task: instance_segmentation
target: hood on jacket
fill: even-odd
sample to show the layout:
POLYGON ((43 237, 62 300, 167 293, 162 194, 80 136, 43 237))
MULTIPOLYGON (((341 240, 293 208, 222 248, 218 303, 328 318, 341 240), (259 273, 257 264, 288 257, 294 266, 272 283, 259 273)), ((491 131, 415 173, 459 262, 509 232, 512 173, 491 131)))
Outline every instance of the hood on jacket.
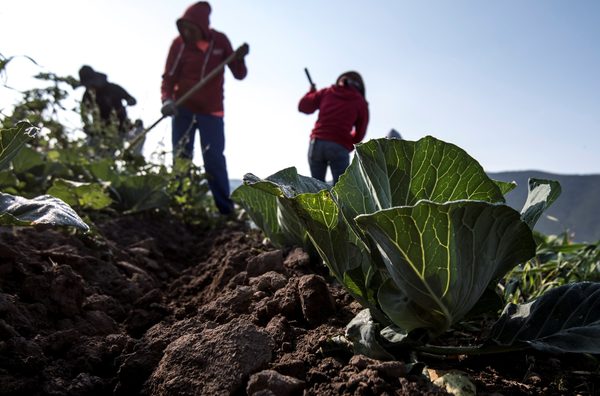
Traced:
POLYGON ((358 99, 365 100, 361 92, 355 87, 347 85, 340 85, 334 84, 329 87, 330 93, 334 95, 338 100, 345 101, 354 101, 358 99))
POLYGON ((336 81, 337 86, 342 80, 344 86, 352 86, 358 90, 363 97, 365 97, 365 86, 363 80, 361 76, 358 72, 354 71, 347 71, 339 76, 336 81))
POLYGON ((95 71, 91 66, 87 65, 83 65, 79 70, 80 83, 79 86, 91 87, 96 88, 102 87, 108 83, 106 74, 95 71))
POLYGON ((188 7, 181 18, 178 19, 176 23, 179 31, 180 29, 180 22, 184 20, 194 24, 202 31, 205 37, 209 37, 210 28, 209 27, 209 16, 211 12, 211 7, 209 3, 205 1, 200 1, 188 7))

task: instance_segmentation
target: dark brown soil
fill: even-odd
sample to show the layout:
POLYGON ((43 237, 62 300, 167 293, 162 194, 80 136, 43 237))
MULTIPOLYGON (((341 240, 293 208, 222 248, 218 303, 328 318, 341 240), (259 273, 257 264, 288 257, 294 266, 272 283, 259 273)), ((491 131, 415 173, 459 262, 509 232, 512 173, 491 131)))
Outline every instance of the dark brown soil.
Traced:
POLYGON ((560 357, 520 353, 478 358, 455 357, 442 360, 420 355, 421 364, 411 365, 402 361, 379 361, 330 347, 329 338, 343 334, 345 325, 361 308, 327 274, 325 268, 298 249, 281 251, 263 243, 261 234, 232 221, 211 230, 195 229, 168 218, 148 214, 101 222, 96 236, 73 234, 56 229, 0 228, 0 395, 390 395, 445 395, 446 391, 434 385, 423 373, 439 376, 449 370, 459 370, 467 374, 480 395, 589 395, 598 393, 599 380, 596 360, 588 356, 560 357))

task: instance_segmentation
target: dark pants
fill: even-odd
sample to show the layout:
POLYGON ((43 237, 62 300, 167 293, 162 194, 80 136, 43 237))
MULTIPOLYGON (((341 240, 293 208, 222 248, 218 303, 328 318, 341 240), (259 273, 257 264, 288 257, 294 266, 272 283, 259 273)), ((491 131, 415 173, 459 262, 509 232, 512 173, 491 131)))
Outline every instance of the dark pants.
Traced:
POLYGON ((225 146, 224 125, 223 118, 211 115, 195 114, 188 110, 180 107, 177 115, 172 117, 172 131, 173 157, 193 159, 194 142, 196 129, 199 129, 201 147, 205 171, 207 175, 208 183, 217 207, 222 214, 230 214, 233 210, 233 203, 230 198, 229 182, 224 151, 225 146))
POLYGON ((348 150, 343 146, 337 143, 329 141, 316 139, 312 139, 309 147, 308 158, 311 174, 312 177, 325 182, 325 178, 328 166, 329 166, 333 177, 333 184, 337 183, 339 176, 344 173, 349 164, 349 160, 350 156, 348 150))

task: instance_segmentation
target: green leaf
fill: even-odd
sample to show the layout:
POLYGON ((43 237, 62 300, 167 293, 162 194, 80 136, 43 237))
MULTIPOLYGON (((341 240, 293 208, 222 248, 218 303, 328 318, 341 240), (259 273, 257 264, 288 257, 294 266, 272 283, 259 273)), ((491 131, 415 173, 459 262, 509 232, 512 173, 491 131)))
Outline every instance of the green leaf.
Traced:
POLYGON ((513 181, 514 182, 507 182, 495 180, 493 180, 497 185, 500 189, 502 195, 505 195, 516 188, 517 187, 517 183, 513 181))
POLYGON ((416 142, 390 139, 377 139, 357 145, 353 161, 334 187, 310 191, 316 180, 308 178, 299 179, 294 169, 283 170, 279 176, 261 180, 250 174, 245 179, 245 185, 274 198, 264 199, 258 195, 245 199, 242 188, 236 196, 256 219, 268 233, 294 235, 282 225, 286 223, 300 226, 332 273, 361 304, 369 309, 381 323, 393 322, 405 332, 424 327, 431 334, 439 334, 461 319, 474 308, 485 311, 487 303, 481 299, 485 292, 493 290, 496 281, 514 266, 531 258, 535 253, 535 242, 530 228, 516 211, 504 204, 504 194, 514 188, 514 184, 497 182, 489 178, 477 161, 456 146, 428 136, 416 142), (260 201, 269 208, 261 208, 254 201, 260 201))
POLYGON ((71 207, 64 202, 57 198, 47 195, 42 196, 31 199, 0 193, 0 224, 5 225, 30 225, 47 224, 55 226, 72 226, 85 231, 89 231, 89 228, 71 207))
POLYGON ((14 172, 13 172, 9 170, 1 170, 0 173, 0 188, 13 187, 17 187, 19 182, 18 178, 15 176, 14 172))
POLYGON ((133 213, 151 209, 167 208, 170 202, 170 196, 165 192, 169 182, 165 177, 153 174, 142 175, 127 177, 123 177, 120 184, 116 188, 119 198, 119 207, 127 213, 133 213))
POLYGON ((86 165, 86 168, 96 179, 104 181, 110 182, 112 186, 119 186, 121 179, 118 172, 114 169, 114 161, 110 158, 105 158, 90 163, 86 165))
POLYGON ((293 199, 288 205, 294 208, 305 228, 307 234, 316 250, 338 281, 345 285, 353 295, 366 307, 373 307, 373 299, 369 297, 369 273, 371 269, 370 258, 368 249, 352 230, 340 214, 339 209, 334 202, 329 191, 324 190, 314 194, 302 194, 293 199))
POLYGON ((424 307, 420 306, 413 301, 400 289, 396 285, 392 279, 387 279, 378 290, 378 302, 385 314, 390 318, 391 322, 399 326, 403 331, 408 332, 420 328, 435 328, 438 324, 439 320, 439 316, 435 310, 429 309, 434 307, 424 307))
POLYGON ((544 211, 557 199, 561 192, 561 188, 559 183, 555 181, 531 178, 529 181, 528 197, 521 212, 522 219, 533 229, 537 221, 544 211))
POLYGON ((35 167, 45 165, 45 159, 43 155, 32 148, 27 146, 23 146, 17 156, 14 157, 12 162, 13 164, 13 170, 17 173, 23 173, 35 167))
POLYGON ((282 247, 286 245, 287 239, 283 234, 278 219, 277 196, 258 188, 252 187, 248 185, 241 185, 232 192, 231 197, 233 201, 241 205, 246 211, 255 224, 259 227, 275 246, 282 247))
POLYGON ((299 175, 295 167, 291 167, 282 170, 267 178, 267 180, 277 185, 285 197, 292 198, 300 194, 309 193, 316 193, 324 190, 328 190, 331 188, 328 184, 313 178, 299 175))
POLYGON ((0 131, 0 170, 7 168, 12 160, 18 153, 27 140, 36 135, 39 130, 27 121, 21 121, 17 123, 16 128, 9 129, 0 131))
POLYGON ((380 343, 380 325, 373 320, 369 309, 364 309, 357 314, 349 323, 346 327, 345 332, 346 338, 352 342, 355 354, 361 354, 375 359, 384 360, 394 360, 394 356, 385 350, 380 343))
POLYGON ((551 353, 581 353, 600 354, 600 283, 580 282, 573 284, 561 286, 549 291, 534 301, 522 305, 509 304, 492 328, 491 339, 501 346, 508 346, 524 343, 538 350, 551 353))
POLYGON ((383 258, 384 263, 396 289, 402 293, 397 297, 393 296, 388 285, 380 291, 380 306, 395 324, 409 331, 419 327, 426 327, 434 334, 440 334, 461 319, 473 308, 492 280, 496 279, 518 264, 532 258, 535 253, 535 244, 530 229, 520 218, 519 214, 508 206, 479 201, 463 200, 441 204, 424 200, 411 207, 399 207, 380 211, 370 215, 357 216, 356 221, 375 242, 383 258))
POLYGON ((480 200, 490 202, 505 202, 502 192, 496 183, 488 177, 479 163, 460 148, 452 144, 428 136, 415 142, 403 140, 385 139, 376 139, 357 145, 354 159, 349 167, 334 187, 332 193, 347 219, 352 219, 361 214, 367 214, 392 207, 413 205, 424 199, 436 202, 447 202, 461 199, 480 200))
POLYGON ((259 178, 252 174, 245 174, 244 179, 244 184, 236 189, 232 194, 232 199, 243 207, 254 221, 265 233, 272 242, 279 246, 301 246, 310 249, 310 244, 307 239, 305 231, 295 210, 288 202, 300 194, 329 190, 329 185, 318 180, 299 175, 296 169, 292 167, 282 170, 264 180, 259 178))
POLYGON ((98 210, 108 207, 113 201, 100 183, 83 183, 71 181, 63 179, 56 179, 53 183, 52 187, 47 192, 48 194, 63 200, 69 205, 98 210))
POLYGON ((330 186, 318 180, 298 175, 295 168, 287 168, 263 180, 251 174, 244 176, 244 186, 240 186, 232 195, 233 199, 240 203, 249 213, 253 220, 273 242, 285 246, 301 246, 309 252, 316 251, 326 263, 331 272, 339 281, 347 286, 350 293, 365 306, 377 311, 374 293, 368 286, 371 268, 369 256, 363 244, 350 229, 340 213, 329 192, 330 186))

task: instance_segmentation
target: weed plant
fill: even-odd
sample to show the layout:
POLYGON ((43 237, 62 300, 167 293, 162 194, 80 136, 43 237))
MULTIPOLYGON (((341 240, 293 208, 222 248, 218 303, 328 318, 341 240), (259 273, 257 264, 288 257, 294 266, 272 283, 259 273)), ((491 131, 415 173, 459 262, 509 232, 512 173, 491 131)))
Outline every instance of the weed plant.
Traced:
POLYGON ((537 298, 552 288, 575 282, 588 281, 595 282, 600 280, 600 250, 599 243, 592 244, 576 243, 571 242, 566 234, 548 236, 536 233, 537 247, 537 252, 535 257, 524 264, 516 267, 507 274, 501 287, 505 300, 517 304, 537 298))

